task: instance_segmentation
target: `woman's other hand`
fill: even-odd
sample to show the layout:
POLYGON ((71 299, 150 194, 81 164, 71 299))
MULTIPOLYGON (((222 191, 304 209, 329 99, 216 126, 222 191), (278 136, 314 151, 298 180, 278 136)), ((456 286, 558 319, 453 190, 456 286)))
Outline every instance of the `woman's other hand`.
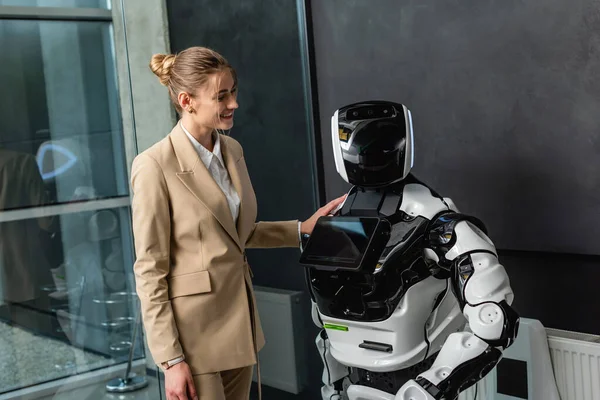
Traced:
POLYGON ((167 400, 197 400, 198 398, 196 390, 189 365, 184 361, 173 366, 165 371, 165 388, 167 400))
POLYGON ((330 215, 334 209, 344 202, 347 196, 346 194, 331 201, 324 206, 320 208, 307 220, 301 223, 301 234, 311 234, 317 221, 320 217, 330 215))

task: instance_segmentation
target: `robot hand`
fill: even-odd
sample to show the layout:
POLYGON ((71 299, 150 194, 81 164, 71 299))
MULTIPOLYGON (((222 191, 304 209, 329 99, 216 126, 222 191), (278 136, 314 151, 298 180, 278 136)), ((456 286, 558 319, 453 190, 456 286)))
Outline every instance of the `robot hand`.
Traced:
POLYGON ((348 400, 436 400, 435 398, 414 380, 408 380, 400 389, 396 395, 391 394, 369 387, 358 385, 352 385, 347 389, 348 400))
POLYGON ((414 380, 410 380, 404 384, 395 396, 395 400, 436 400, 432 395, 414 380))

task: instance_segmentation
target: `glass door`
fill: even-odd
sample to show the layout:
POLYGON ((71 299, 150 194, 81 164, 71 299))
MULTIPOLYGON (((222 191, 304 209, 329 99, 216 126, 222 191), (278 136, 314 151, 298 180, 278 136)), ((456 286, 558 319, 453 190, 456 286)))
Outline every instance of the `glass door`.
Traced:
MULTIPOLYGON (((126 145, 135 147, 133 135, 125 136, 118 88, 113 20, 118 17, 108 0, 0 0, 0 48, 3 56, 0 77, 0 371, 0 398, 67 398, 67 392, 89 381, 101 385, 96 393, 105 393, 105 384, 111 378, 124 375, 131 352, 133 370, 143 375, 146 369, 140 329, 132 352, 133 332, 137 322, 138 306, 132 271, 133 251, 130 218, 126 145)), ((72 398, 99 398, 82 392, 72 398)))

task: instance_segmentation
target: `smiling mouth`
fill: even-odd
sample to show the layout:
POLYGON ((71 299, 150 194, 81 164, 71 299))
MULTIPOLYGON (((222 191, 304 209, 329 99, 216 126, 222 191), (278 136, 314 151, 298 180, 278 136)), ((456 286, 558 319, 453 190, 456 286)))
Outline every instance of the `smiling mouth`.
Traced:
POLYGON ((233 115, 233 112, 228 113, 220 114, 220 118, 223 119, 232 119, 233 115))

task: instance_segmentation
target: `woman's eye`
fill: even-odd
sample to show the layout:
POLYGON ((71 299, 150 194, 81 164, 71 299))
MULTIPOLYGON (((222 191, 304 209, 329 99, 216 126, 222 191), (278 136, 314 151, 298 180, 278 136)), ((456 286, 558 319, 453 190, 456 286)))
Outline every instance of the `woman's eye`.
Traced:
MULTIPOLYGON (((234 88, 228 93, 234 97, 237 92, 237 88, 234 88)), ((226 95, 227 94, 225 94, 218 97, 218 101, 221 102, 225 99, 226 95)))

